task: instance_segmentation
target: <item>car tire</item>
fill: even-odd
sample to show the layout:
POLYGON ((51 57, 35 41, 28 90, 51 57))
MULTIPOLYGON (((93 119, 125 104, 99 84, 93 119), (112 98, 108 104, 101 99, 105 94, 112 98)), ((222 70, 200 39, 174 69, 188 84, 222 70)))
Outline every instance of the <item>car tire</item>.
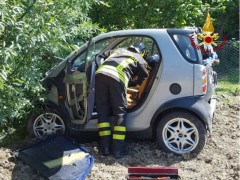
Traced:
POLYGON ((180 155, 180 154, 184 154, 188 153, 196 155, 200 153, 204 147, 206 143, 207 139, 207 133, 206 128, 199 118, 195 115, 191 113, 183 111, 176 111, 168 114, 163 117, 160 121, 157 127, 157 140, 158 144, 163 151, 168 152, 169 152, 180 155))
POLYGON ((28 130, 30 138, 35 138, 41 140, 46 138, 50 136, 57 135, 66 135, 67 133, 67 129, 65 121, 61 115, 58 111, 53 109, 54 110, 45 111, 32 115, 29 120, 28 126, 28 130))

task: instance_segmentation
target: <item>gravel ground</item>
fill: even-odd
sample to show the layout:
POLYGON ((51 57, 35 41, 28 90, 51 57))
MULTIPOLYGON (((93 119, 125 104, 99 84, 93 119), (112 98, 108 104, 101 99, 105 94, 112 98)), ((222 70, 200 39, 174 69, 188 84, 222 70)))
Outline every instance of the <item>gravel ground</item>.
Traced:
MULTIPOLYGON (((127 169, 130 166, 142 166, 155 167, 166 166, 177 167, 179 170, 179 174, 182 179, 234 179, 239 179, 240 170, 239 157, 239 136, 240 138, 239 129, 239 112, 240 108, 239 103, 239 96, 229 96, 221 95, 218 100, 215 120, 213 124, 213 133, 211 137, 209 137, 208 141, 203 151, 196 157, 191 157, 190 155, 180 156, 175 156, 172 154, 165 153, 158 149, 153 141, 141 141, 133 140, 129 141, 130 153, 127 157, 117 160, 110 156, 106 158, 99 153, 99 147, 97 142, 87 143, 83 145, 88 148, 93 155, 95 159, 93 167, 86 179, 91 180, 100 179, 105 180, 126 179, 127 169)), ((20 161, 16 159, 10 154, 11 150, 0 146, 0 180, 8 180, 12 179, 15 180, 32 180, 34 179, 45 180, 41 177, 29 167, 20 161)))

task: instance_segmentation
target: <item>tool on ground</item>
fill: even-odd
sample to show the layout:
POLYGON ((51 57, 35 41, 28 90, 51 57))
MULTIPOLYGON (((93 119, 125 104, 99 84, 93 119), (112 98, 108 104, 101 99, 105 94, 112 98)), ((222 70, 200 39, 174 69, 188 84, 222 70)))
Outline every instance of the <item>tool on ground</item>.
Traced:
POLYGON ((169 179, 174 180, 179 180, 180 178, 178 174, 178 169, 173 167, 129 167, 128 170, 128 175, 127 180, 163 180, 169 179))

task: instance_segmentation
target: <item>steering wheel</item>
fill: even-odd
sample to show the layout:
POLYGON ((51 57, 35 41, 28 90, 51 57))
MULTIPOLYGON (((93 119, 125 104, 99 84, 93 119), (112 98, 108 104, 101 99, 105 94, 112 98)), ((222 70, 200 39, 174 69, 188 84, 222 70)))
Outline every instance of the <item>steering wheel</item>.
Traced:
POLYGON ((95 58, 96 69, 104 62, 105 56, 100 53, 96 55, 95 58))

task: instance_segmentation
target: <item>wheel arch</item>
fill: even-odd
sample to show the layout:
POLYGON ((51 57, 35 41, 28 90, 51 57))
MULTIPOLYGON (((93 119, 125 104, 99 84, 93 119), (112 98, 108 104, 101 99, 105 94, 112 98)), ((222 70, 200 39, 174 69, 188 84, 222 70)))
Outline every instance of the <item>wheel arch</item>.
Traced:
POLYGON ((61 114, 61 110, 59 106, 53 102, 51 101, 47 101, 43 102, 37 101, 34 106, 35 106, 35 110, 34 108, 33 113, 36 113, 41 112, 47 110, 47 111, 56 110, 61 114))
POLYGON ((45 108, 48 110, 56 109, 60 114, 61 112, 61 111, 60 107, 56 104, 50 101, 47 101, 45 104, 45 108))
POLYGON ((183 98, 175 99, 167 102, 163 104, 163 105, 159 107, 153 116, 151 120, 151 125, 153 133, 153 136, 155 139, 156 135, 156 128, 158 124, 165 115, 176 110, 181 111, 187 112, 192 114, 199 118, 209 132, 211 133, 212 129, 212 121, 209 114, 208 109, 207 111, 208 103, 201 97, 185 97, 183 98))

